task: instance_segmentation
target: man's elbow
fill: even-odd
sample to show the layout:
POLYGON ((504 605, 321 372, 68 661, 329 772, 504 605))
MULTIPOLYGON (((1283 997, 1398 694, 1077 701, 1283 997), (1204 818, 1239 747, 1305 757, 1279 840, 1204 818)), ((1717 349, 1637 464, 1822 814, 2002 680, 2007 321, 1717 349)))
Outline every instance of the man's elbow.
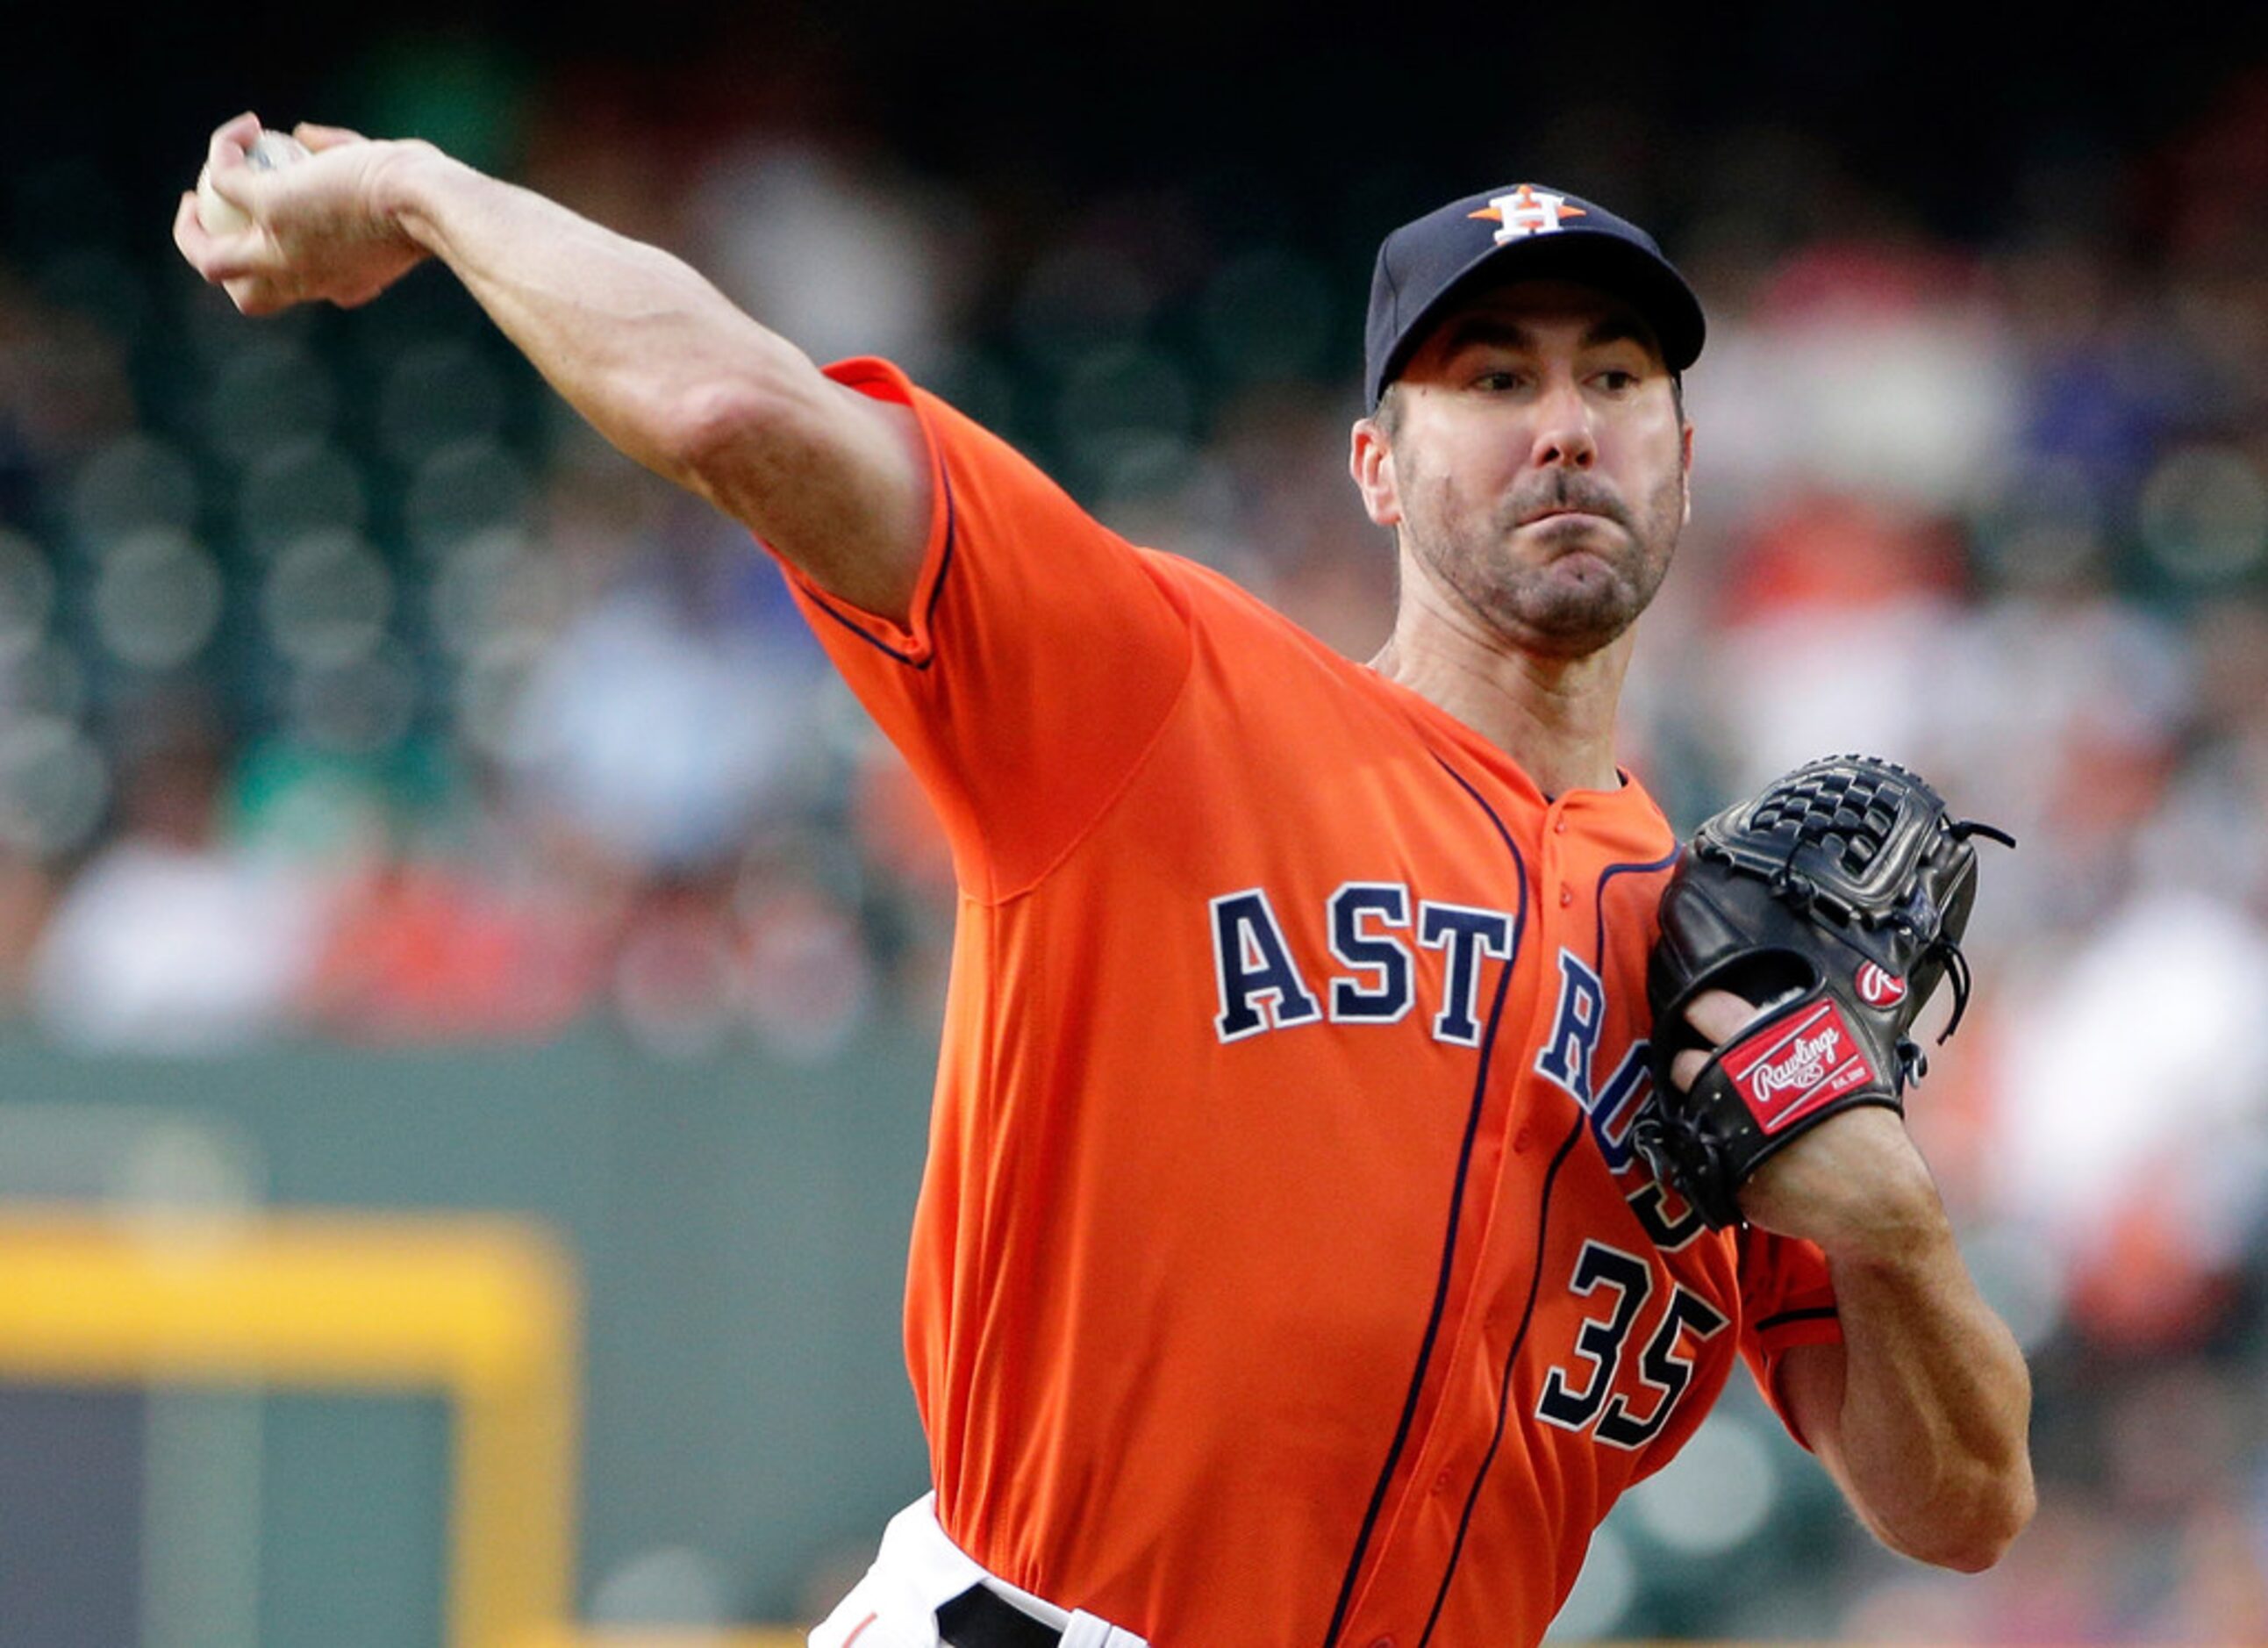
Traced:
POLYGON ((796 415, 800 409, 792 396, 761 381, 721 374, 692 388, 682 389, 652 406, 652 425, 658 432, 662 469, 680 483, 714 499, 731 490, 731 481, 752 465, 752 454, 766 453, 790 441, 797 430, 796 415))
POLYGON ((2031 1520, 2036 1508, 2036 1490, 2028 1464, 1995 1476, 1962 1497, 1961 1504, 1940 1506, 1906 1527, 1875 1530, 1886 1544, 1904 1556, 1936 1566, 1973 1574, 1993 1567, 2031 1520))

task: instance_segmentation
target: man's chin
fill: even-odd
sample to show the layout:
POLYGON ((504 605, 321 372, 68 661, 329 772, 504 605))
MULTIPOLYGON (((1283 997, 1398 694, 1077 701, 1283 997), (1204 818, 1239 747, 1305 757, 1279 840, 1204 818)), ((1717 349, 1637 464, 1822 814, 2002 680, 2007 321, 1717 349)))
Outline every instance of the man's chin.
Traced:
POLYGON ((1627 631, 1644 608, 1616 566, 1603 557, 1580 550, 1557 558, 1529 588, 1519 604, 1519 628, 1530 649, 1561 657, 1582 656, 1609 645, 1627 631))
POLYGON ((1625 547, 1609 542, 1577 542, 1559 548, 1531 574, 1530 585, 1534 598, 1542 605, 1579 610, 1591 607, 1609 608, 1629 605, 1632 593, 1625 547))

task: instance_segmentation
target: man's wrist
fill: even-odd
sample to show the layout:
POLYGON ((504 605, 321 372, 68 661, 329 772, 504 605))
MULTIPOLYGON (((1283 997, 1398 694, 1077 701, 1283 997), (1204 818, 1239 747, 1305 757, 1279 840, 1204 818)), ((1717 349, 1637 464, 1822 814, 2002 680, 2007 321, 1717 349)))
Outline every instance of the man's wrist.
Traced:
POLYGON ((449 170, 468 170, 425 139, 387 139, 375 145, 365 187, 365 201, 379 233, 405 240, 429 253, 437 249, 438 230, 435 204, 437 188, 445 186, 449 170))
POLYGON ((1930 1273, 1959 1251, 1951 1223, 1934 1186, 1925 1172, 1917 1181, 1901 1184, 1852 1208, 1836 1225, 1815 1239, 1837 1272, 1860 1271, 1889 1280, 1930 1273))
POLYGON ((1933 1178, 1895 1110, 1865 1104, 1830 1116, 1764 1161, 1741 1193, 1742 1208, 1754 1224, 1815 1243, 1830 1257, 1860 1265, 1897 1266, 1952 1240, 1950 1226, 1933 1178))

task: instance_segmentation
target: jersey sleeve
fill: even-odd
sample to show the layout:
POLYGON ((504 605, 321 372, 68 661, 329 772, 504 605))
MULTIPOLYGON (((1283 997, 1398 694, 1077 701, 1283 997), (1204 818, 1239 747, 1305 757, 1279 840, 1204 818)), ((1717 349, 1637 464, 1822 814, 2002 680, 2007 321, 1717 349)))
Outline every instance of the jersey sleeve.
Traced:
POLYGON ((1842 1333, 1826 1260, 1817 1245, 1742 1226, 1739 1237, 1739 1282, 1743 1303, 1741 1349, 1762 1393, 1785 1427, 1800 1444, 1809 1445, 1786 1406, 1777 1378, 1780 1356, 1796 1345, 1840 1342, 1842 1333))
POLYGON ((794 597, 848 685, 907 760, 939 815, 963 891, 986 901, 1008 898, 1035 883, 1108 807, 1164 723, 1189 672, 1194 650, 1186 609, 1160 556, 1137 549, 1095 521, 1015 449, 879 360, 862 358, 827 367, 830 378, 861 393, 909 406, 917 417, 933 482, 927 543, 909 619, 902 624, 848 605, 782 559, 794 597))

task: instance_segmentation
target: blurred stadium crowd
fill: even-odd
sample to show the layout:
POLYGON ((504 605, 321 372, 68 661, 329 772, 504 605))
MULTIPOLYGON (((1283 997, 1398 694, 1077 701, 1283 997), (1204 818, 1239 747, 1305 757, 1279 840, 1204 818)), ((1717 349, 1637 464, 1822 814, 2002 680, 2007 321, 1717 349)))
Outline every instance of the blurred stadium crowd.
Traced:
MULTIPOLYGON (((2268 77, 2240 77, 2154 151, 2043 157, 1991 233, 1948 233, 1926 205, 1864 188, 1823 145, 1772 127, 1733 131, 1699 158, 1623 141, 1608 116, 1572 117, 1517 167, 1655 224, 1711 307, 1712 340, 1687 388, 1697 444, 1695 520, 1641 646, 1626 713, 1627 757, 1683 825, 1800 758, 1853 747, 1905 759, 2021 846, 1989 859, 1971 946, 1977 998, 1911 1115, 1991 1291, 2036 1358, 2042 1514, 2000 1570, 1962 1580, 1876 1557, 1824 1497, 1740 1444, 1708 1455, 1710 1482, 1618 1512, 1565 1629, 1816 1632, 1790 1598, 1830 1599, 1830 1627, 1880 1641, 2268 1640, 2268 1080, 2257 991, 2268 974, 2268 77), (1721 1596, 1723 1551, 1814 1586, 1721 1596), (1658 1574, 1686 1574, 1679 1600, 1632 1601, 1658 1574), (1761 1471, 1764 1509, 1728 1509, 1761 1471)), ((20 1033, 101 1053, 186 1054, 308 1036, 375 1045, 540 1037, 602 1017, 661 1058, 716 1058, 747 1042, 824 1060, 880 1016, 934 1016, 953 910, 949 871, 921 800, 804 634, 769 563, 729 527, 603 449, 431 270, 367 311, 245 322, 157 244, 169 199, 85 203, 0 263, 0 1008, 20 1033)), ((1126 535, 1219 565, 1354 656, 1381 642, 1391 600, 1390 547, 1361 517, 1343 472, 1368 254, 1380 231, 1435 198, 1507 178, 1377 179, 1302 219, 1223 210, 1197 188, 1076 200, 907 172, 867 133, 822 119, 654 125, 606 82, 527 92, 508 134, 460 123, 448 136, 606 223, 676 249, 816 358, 881 352, 1018 442, 1126 535)))

